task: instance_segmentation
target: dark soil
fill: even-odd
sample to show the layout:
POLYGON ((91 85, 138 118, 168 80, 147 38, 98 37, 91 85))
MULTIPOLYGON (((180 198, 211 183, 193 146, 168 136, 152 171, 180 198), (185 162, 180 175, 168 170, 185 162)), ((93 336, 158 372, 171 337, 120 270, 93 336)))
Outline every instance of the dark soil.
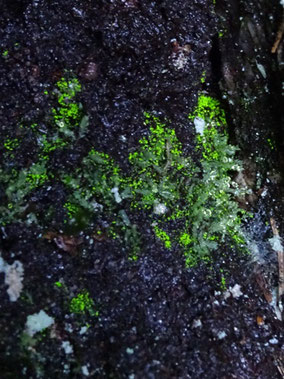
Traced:
MULTIPOLYGON (((208 0, 183 1, 95 0, 13 0, 2 0, 0 20, 0 141, 17 136, 24 139, 13 162, 4 157, 2 144, 0 150, 2 167, 28 168, 37 155, 35 136, 30 134, 22 135, 18 125, 36 123, 45 127, 53 100, 43 95, 44 90, 51 90, 67 69, 80 79, 82 90, 78 97, 89 120, 88 133, 71 147, 52 154, 50 168, 71 172, 77 167, 91 146, 112 156, 124 170, 128 170, 128 155, 148 129, 143 123, 143 111, 149 111, 171 120, 187 154, 192 151, 193 129, 189 133, 187 116, 195 107, 200 90, 220 98, 227 113, 232 141, 239 144, 253 183, 252 188, 267 186, 270 192, 266 200, 257 197, 250 206, 257 215, 261 205, 262 230, 258 231, 260 242, 273 236, 265 223, 272 215, 279 222, 283 208, 279 175, 282 165, 281 95, 279 58, 269 53, 280 21, 281 8, 278 2, 254 1, 247 2, 228 0, 217 1, 216 7, 208 0), (184 67, 177 69, 175 51, 190 45, 184 67), (263 77, 255 64, 256 59, 265 69, 268 77, 263 77), (275 139, 275 149, 268 148, 267 138, 275 139), (206 70, 206 83, 199 80, 206 70), (217 34, 221 29, 225 32, 224 38, 217 34), (9 52, 6 57, 2 53, 6 48, 9 52)), ((24 289, 18 301, 10 302, 4 280, 4 274, 0 273, 0 377, 4 379, 23 378, 82 378, 88 375, 93 378, 219 378, 282 378, 278 367, 284 359, 282 324, 267 301, 258 280, 265 271, 274 287, 277 283, 277 262, 270 258, 269 266, 256 266, 251 257, 242 255, 228 245, 217 251, 212 266, 201 265, 187 270, 181 253, 166 250, 154 237, 146 214, 131 216, 142 236, 143 249, 137 262, 129 261, 123 242, 91 238, 94 225, 75 236, 81 245, 70 254, 44 236, 47 231, 60 234, 65 225, 59 211, 49 225, 27 225, 20 220, 2 227, 0 231, 1 257, 10 264, 19 259, 24 267, 24 289), (56 321, 51 333, 41 334, 33 347, 22 340, 27 316, 44 310, 56 321), (68 307, 70 299, 85 288, 94 300, 99 316, 70 314, 68 307), (221 276, 220 268, 224 269, 228 287, 239 283, 243 296, 225 299, 220 287, 221 276), (62 347, 62 341, 69 341, 74 351, 67 355, 62 347), (81 327, 89 325, 85 334, 80 334, 81 327), (59 289, 53 284, 59 281, 65 285, 59 289)), ((51 203, 62 207, 66 194, 55 178, 50 184, 51 188, 35 191, 32 201, 38 212, 44 214, 47 205, 51 203)), ((0 204, 5 204, 5 189, 0 186, 0 204)), ((283 236, 283 225, 279 223, 279 233, 283 236)))

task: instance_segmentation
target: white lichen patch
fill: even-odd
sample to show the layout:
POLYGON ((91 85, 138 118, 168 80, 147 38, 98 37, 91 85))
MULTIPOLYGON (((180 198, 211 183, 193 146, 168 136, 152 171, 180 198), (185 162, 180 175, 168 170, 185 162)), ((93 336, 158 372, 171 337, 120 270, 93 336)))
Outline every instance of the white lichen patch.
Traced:
POLYGON ((90 375, 87 365, 85 365, 81 367, 82 374, 85 376, 89 376, 90 375))
POLYGON ((237 298, 243 295, 242 291, 241 290, 241 286, 239 284, 235 284, 234 287, 229 287, 229 289, 231 293, 234 298, 237 298))
POLYGON ((202 327, 202 323, 200 319, 195 319, 197 320, 194 320, 192 324, 192 328, 197 328, 202 327))
POLYGON ((53 324, 54 324, 54 320, 52 317, 48 316, 46 312, 42 310, 38 313, 34 314, 27 317, 26 326, 26 332, 31 336, 32 336, 38 332, 40 332, 45 329, 49 327, 53 324))
POLYGON ((5 284, 8 285, 7 293, 8 293, 10 301, 13 302, 17 301, 20 296, 21 292, 23 288, 23 281, 24 269, 22 264, 20 261, 16 261, 11 265, 7 264, 3 259, 4 258, 0 257, 0 272, 4 272, 5 274, 5 284))
POLYGON ((242 291, 241 290, 241 286, 239 284, 235 284, 232 288, 231 285, 228 290, 224 293, 224 298, 226 299, 230 297, 231 295, 234 298, 238 298, 243 295, 242 291))
POLYGON ((83 328, 82 326, 79 332, 80 335, 82 335, 86 333, 88 329, 88 327, 87 326, 83 326, 83 328))
POLYGON ((112 194, 113 193, 116 203, 120 203, 122 200, 121 196, 120 196, 118 187, 115 187, 111 189, 112 194))
POLYGON ((195 117, 194 121, 194 125, 195 127, 196 133, 203 135, 202 136, 204 135, 204 131, 206 126, 205 122, 202 118, 198 117, 195 117))
POLYGON ((161 203, 157 203, 156 205, 155 203, 154 209, 154 213, 158 215, 161 215, 166 213, 167 212, 167 208, 165 204, 161 203))
POLYGON ((227 335, 225 331, 219 331, 217 334, 217 338, 220 340, 225 338, 227 335))

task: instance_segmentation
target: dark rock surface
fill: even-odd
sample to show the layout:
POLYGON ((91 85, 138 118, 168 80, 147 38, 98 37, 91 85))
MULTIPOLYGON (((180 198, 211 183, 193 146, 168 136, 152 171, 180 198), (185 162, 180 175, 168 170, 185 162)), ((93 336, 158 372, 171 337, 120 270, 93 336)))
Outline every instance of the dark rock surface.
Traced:
MULTIPOLYGON (((232 140, 241 146, 240 156, 246 159, 247 171, 252 178, 254 192, 265 186, 270 193, 264 201, 259 196, 250 207, 256 212, 263 206, 262 222, 273 216, 279 221, 283 210, 280 171, 282 166, 283 130, 281 126, 281 71, 280 58, 269 53, 280 21, 281 8, 278 2, 218 0, 216 6, 208 0, 181 1, 97 0, 37 0, 13 1, 3 0, 0 22, 0 141, 17 136, 24 138, 13 164, 17 168, 28 167, 37 154, 36 140, 32 134, 22 135, 18 125, 37 122, 43 128, 48 122, 48 110, 53 104, 42 92, 51 90, 68 69, 79 78, 83 88, 79 98, 89 118, 88 132, 70 148, 53 154, 50 165, 70 172, 76 168, 87 150, 92 146, 113 156, 124 169, 128 169, 128 153, 148 131, 143 122, 143 111, 155 112, 172 121, 186 154, 191 152, 194 130, 188 131, 188 115, 196 104, 199 92, 204 91, 219 98, 227 113, 232 140), (272 151, 267 138, 275 141, 276 148, 272 151), (199 81, 206 71, 206 83, 199 81), (6 48, 9 52, 6 58, 2 54, 6 48)), ((44 236, 46 227, 15 222, 0 229, 0 254, 9 265, 17 259, 24 265, 24 289, 18 302, 10 302, 4 280, 4 274, 0 272, 0 378, 84 378, 127 378, 131 379, 158 378, 248 378, 271 379, 282 378, 276 364, 283 359, 283 334, 282 325, 265 298, 255 277, 261 277, 250 257, 240 255, 228 245, 217 251, 213 267, 201 265, 193 269, 185 269, 182 255, 165 250, 150 232, 150 223, 146 215, 133 217, 143 238, 143 252, 137 262, 128 261, 123 244, 115 241, 94 240, 90 231, 80 234, 80 245, 76 254, 70 254, 44 236), (22 340, 27 317, 43 309, 55 319, 55 328, 37 338, 35 346, 22 340), (87 289, 99 310, 99 317, 84 316, 80 318, 69 312, 68 302, 80 289, 87 289), (220 289, 220 267, 226 266, 227 287, 241 286, 242 296, 225 298, 220 289), (74 351, 67 355, 61 344, 68 340, 74 351), (53 283, 64 282, 64 288, 57 288, 53 283), (81 328, 87 325, 87 332, 80 334, 81 328)), ((65 192, 55 178, 49 189, 35 191, 33 205, 42 215, 50 202, 59 206, 64 202, 65 192)), ((59 210, 50 228, 58 231, 63 222, 59 210)), ((272 259, 270 276, 274 286, 277 282, 276 263, 272 259)), ((271 229, 262 227, 260 241, 271 238, 271 229)), ((4 155, 0 147, 1 165, 8 167, 12 164, 4 155)), ((0 204, 5 204, 5 189, 0 185, 0 204)), ((283 235, 283 225, 279 223, 279 233, 283 235)))

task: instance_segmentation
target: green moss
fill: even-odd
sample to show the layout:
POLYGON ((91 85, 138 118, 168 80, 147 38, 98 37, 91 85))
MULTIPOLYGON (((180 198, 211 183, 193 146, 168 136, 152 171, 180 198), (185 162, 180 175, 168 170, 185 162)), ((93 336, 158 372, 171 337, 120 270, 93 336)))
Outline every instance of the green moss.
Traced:
POLYGON ((71 191, 72 189, 72 194, 69 198, 69 203, 85 209, 93 213, 98 213, 102 211, 102 208, 107 213, 112 211, 116 206, 116 200, 113 189, 115 188, 119 191, 120 186, 123 181, 119 168, 107 154, 91 149, 87 156, 83 159, 81 169, 77 171, 76 176, 70 176, 62 175, 62 180, 71 191))
POLYGON ((164 244, 165 248, 170 249, 172 245, 170 237, 165 231, 156 226, 154 226, 154 231, 157 238, 161 240, 164 244))
POLYGON ((180 195, 176 184, 177 178, 182 171, 184 176, 188 176, 190 170, 189 161, 183 158, 182 153, 182 147, 176 136, 174 129, 169 128, 156 117, 150 115, 145 113, 146 120, 145 124, 150 126, 150 134, 148 138, 142 138, 139 142, 140 148, 137 152, 130 153, 129 160, 132 165, 132 172, 128 181, 132 197, 132 207, 136 209, 146 209, 152 212, 157 204, 172 204, 177 201, 180 195))
POLYGON ((82 106, 75 101, 75 97, 81 90, 81 86, 77 78, 73 78, 69 79, 63 78, 56 83, 57 89, 55 93, 57 97, 58 105, 52 109, 53 119, 55 124, 59 127, 60 131, 67 135, 71 136, 71 132, 68 132, 68 129, 72 128, 79 125, 81 120, 83 116, 82 110, 82 106))
POLYGON ((34 131, 36 131, 38 128, 38 124, 36 123, 32 123, 30 126, 30 128, 34 131))
POLYGON ((44 162, 40 162, 33 164, 30 168, 26 173, 26 180, 29 184, 29 189, 31 190, 41 186, 46 182, 49 178, 47 174, 47 170, 44 162))
POLYGON ((201 76, 200 81, 203 85, 204 84, 206 80, 206 71, 203 71, 201 76))
POLYGON ((275 143, 272 138, 267 138, 267 142, 271 150, 275 150, 276 145, 275 144, 275 143))
POLYGON ((86 314, 88 313, 92 316, 97 315, 98 317, 98 313, 99 312, 95 311, 95 305, 93 300, 90 296, 90 295, 88 291, 84 291, 80 293, 76 296, 77 297, 72 298, 69 309, 71 313, 80 314, 86 314))
POLYGON ((179 243, 184 246, 186 246, 190 245, 193 241, 193 239, 191 235, 185 232, 184 233, 183 232, 179 238, 179 243))
POLYGON ((227 289, 226 280, 226 279, 222 274, 221 279, 221 285, 220 283, 221 290, 225 291, 227 289))
POLYGON ((67 211, 68 217, 71 219, 76 218, 76 216, 80 210, 80 209, 77 204, 73 204, 70 202, 66 202, 63 206, 67 211))
POLYGON ((125 230, 124 235, 124 239, 126 244, 129 248, 129 254, 128 259, 132 261, 137 261, 138 259, 139 254, 141 250, 141 239, 139 231, 138 233, 137 225, 133 224, 134 225, 129 225, 125 230))
POLYGON ((13 151, 14 150, 18 147, 20 143, 18 138, 7 138, 4 143, 4 148, 9 151, 13 151))
MULTIPOLYGON (((81 133, 73 132, 76 125, 80 127, 82 120, 85 128, 88 122, 80 107, 75 101, 76 94, 82 90, 77 78, 68 80, 64 78, 57 83, 55 94, 58 106, 53 109, 54 118, 48 134, 43 134, 36 124, 32 127, 38 142, 38 160, 28 168, 16 172, 1 170, 0 175, 1 181, 4 186, 8 206, 0 207, 2 224, 27 217, 24 211, 31 192, 54 178, 65 186, 66 197, 62 205, 67 215, 65 222, 68 226, 77 225, 80 230, 95 222, 103 222, 107 225, 105 234, 129 247, 129 260, 137 260, 141 246, 141 238, 137 225, 131 221, 133 214, 143 211, 154 226, 154 233, 167 249, 171 249, 174 244, 184 256, 187 266, 192 266, 201 260, 208 262, 213 256, 215 249, 228 242, 233 245, 244 246, 245 241, 241 228, 242 219, 247 216, 238 206, 233 197, 243 194, 241 190, 231 179, 230 173, 241 169, 241 162, 235 159, 237 148, 229 144, 227 135, 225 114, 218 101, 205 95, 200 96, 195 110, 188 116, 191 122, 197 117, 204 119, 205 127, 201 135, 197 133, 195 140, 196 153, 200 158, 197 165, 182 153, 182 147, 173 127, 168 126, 169 122, 163 121, 155 116, 145 113, 145 125, 149 127, 149 134, 138 142, 138 148, 129 153, 130 171, 127 176, 109 155, 92 148, 82 160, 81 165, 68 175, 64 172, 51 172, 47 170, 50 154, 57 149, 61 149, 72 144, 72 138, 81 133), (63 136, 61 127, 63 122, 63 136)), ((17 147, 18 140, 7 139, 4 144, 6 150, 11 151, 17 147)))
POLYGON ((39 138, 38 138, 40 145, 40 152, 39 156, 45 160, 48 160, 49 158, 50 153, 58 149, 61 149, 67 146, 69 144, 63 139, 58 137, 54 137, 53 139, 49 141, 45 135, 44 135, 39 138))
POLYGON ((214 126, 226 126, 227 124, 224 110, 221 108, 220 103, 219 101, 209 96, 204 95, 200 95, 197 106, 192 114, 189 115, 189 117, 192 121, 195 117, 197 117, 201 118, 207 122, 211 122, 214 126))

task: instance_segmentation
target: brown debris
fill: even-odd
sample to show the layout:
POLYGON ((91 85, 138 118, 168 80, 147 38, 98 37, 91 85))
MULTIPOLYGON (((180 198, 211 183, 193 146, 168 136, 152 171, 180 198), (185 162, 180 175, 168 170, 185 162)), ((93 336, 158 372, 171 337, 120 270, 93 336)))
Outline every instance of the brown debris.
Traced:
POLYGON ((282 376, 284 379, 284 356, 283 354, 278 356, 274 356, 274 360, 276 365, 279 372, 282 376))
MULTIPOLYGON (((283 248, 281 251, 277 251, 278 263, 278 272, 279 276, 278 281, 278 299, 280 302, 281 297, 284 293, 284 253, 283 248)), ((279 237, 279 235, 278 228, 277 228, 275 220, 272 218, 270 218, 270 222, 272 230, 274 237, 279 237)))
POLYGON ((256 275, 256 281, 261 290, 262 291, 265 298, 268 303, 271 303, 273 298, 271 291, 269 290, 267 282, 264 276, 261 272, 257 272, 256 275))
POLYGON ((283 12, 282 21, 278 30, 276 37, 276 39, 271 50, 271 53, 276 53, 276 52, 278 48, 284 33, 284 14, 283 12))
POLYGON ((69 253, 73 256, 77 254, 77 250, 79 245, 83 243, 82 238, 80 238, 72 236, 60 234, 57 233, 52 231, 47 231, 43 236, 43 238, 48 239, 46 240, 54 241, 59 249, 69 253))
POLYGON ((256 318, 257 324, 259 326, 263 326, 264 324, 264 320, 262 316, 258 315, 256 318))

